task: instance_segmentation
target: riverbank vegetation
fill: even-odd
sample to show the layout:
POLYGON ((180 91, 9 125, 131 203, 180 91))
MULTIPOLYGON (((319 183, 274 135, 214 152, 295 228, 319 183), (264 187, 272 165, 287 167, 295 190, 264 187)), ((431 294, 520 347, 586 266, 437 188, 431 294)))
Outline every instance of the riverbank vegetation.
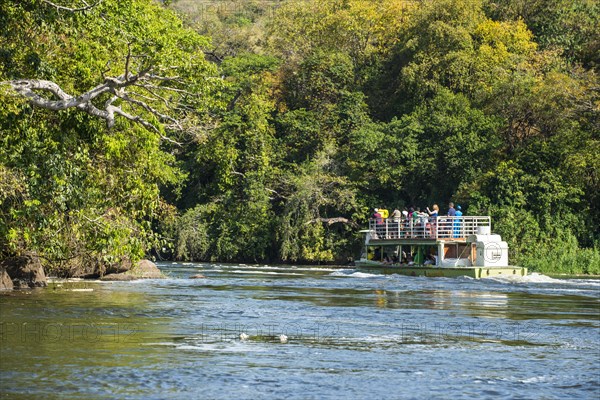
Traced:
POLYGON ((524 1, 520 0, 400 0, 246 1, 214 2, 130 0, 86 2, 79 0, 11 0, 0 3, 0 258, 26 254, 38 255, 48 268, 65 275, 103 271, 148 255, 181 260, 311 263, 344 262, 356 255, 362 241, 357 230, 365 226, 373 207, 399 208, 412 205, 460 203, 466 215, 491 214, 494 228, 509 243, 512 262, 540 272, 600 274, 600 60, 599 3, 587 0, 524 1))

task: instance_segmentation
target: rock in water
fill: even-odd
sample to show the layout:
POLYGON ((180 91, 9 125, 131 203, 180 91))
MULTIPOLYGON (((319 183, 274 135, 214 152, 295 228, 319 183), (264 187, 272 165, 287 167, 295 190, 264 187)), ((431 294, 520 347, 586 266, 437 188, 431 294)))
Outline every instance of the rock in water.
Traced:
POLYGON ((138 264, 129 271, 135 276, 139 276, 140 278, 151 279, 159 279, 165 277, 155 264, 149 260, 141 260, 138 264))
POLYGON ((138 279, 160 279, 165 277, 155 264, 151 261, 147 260, 141 260, 137 265, 130 270, 126 272, 121 273, 109 274, 102 277, 101 280, 108 281, 126 281, 138 279))
POLYGON ((4 270, 11 279, 15 289, 42 287, 47 287, 47 279, 40 261, 39 258, 31 256, 20 256, 6 259, 0 262, 0 270, 4 270))
POLYGON ((104 276, 100 278, 100 280, 105 281, 130 281, 134 280, 139 279, 130 274, 126 273, 117 273, 119 274, 113 273, 115 274, 109 274, 104 276))
POLYGON ((201 274, 197 274, 197 275, 190 276, 189 279, 203 279, 207 278, 205 276, 201 274))

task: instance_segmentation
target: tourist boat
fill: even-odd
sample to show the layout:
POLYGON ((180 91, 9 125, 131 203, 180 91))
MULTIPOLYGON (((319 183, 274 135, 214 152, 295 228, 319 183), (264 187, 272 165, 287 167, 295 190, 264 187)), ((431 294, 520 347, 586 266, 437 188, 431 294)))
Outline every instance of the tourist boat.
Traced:
POLYGON ((499 235, 491 233, 491 216, 471 216, 449 217, 442 216, 435 219, 426 217, 397 219, 389 218, 369 221, 369 229, 360 232, 366 234, 361 258, 355 261, 355 265, 363 269, 377 270, 386 273, 394 273, 413 276, 440 277, 452 277, 467 276, 475 279, 498 276, 527 276, 527 268, 508 265, 508 245, 499 235))

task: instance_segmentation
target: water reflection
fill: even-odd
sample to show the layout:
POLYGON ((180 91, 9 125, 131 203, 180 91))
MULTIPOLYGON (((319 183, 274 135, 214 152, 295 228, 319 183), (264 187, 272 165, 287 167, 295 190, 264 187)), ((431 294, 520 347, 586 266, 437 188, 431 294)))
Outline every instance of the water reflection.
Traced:
POLYGON ((599 395, 597 353, 600 344, 600 294, 596 282, 546 281, 542 282, 415 278, 369 274, 349 269, 298 267, 290 271, 280 266, 187 264, 162 266, 171 277, 165 280, 120 283, 80 282, 54 282, 48 289, 0 294, 0 392, 9 397, 45 398, 60 393, 61 398, 197 398, 199 387, 206 398, 222 397, 224 386, 232 398, 328 398, 373 396, 463 398, 481 396, 481 383, 493 387, 488 396, 512 397, 583 398, 599 395), (186 279, 200 270, 208 279, 186 279))

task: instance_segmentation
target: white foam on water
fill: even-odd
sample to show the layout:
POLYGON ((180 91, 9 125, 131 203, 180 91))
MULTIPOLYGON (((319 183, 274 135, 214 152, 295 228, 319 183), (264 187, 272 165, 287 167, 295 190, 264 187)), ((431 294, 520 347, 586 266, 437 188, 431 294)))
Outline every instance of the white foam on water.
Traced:
POLYGON ((497 276, 486 278, 481 278, 503 283, 508 283, 512 284, 517 283, 546 284, 563 285, 600 287, 600 279, 562 279, 554 278, 534 272, 532 274, 524 276, 509 275, 505 276, 497 276))
POLYGON ((252 270, 288 270, 292 268, 275 267, 263 266, 250 266, 242 264, 240 264, 238 265, 233 266, 233 268, 237 268, 241 267, 245 269, 252 270))
POLYGON ((550 382, 556 380, 552 377, 548 376, 534 376, 536 377, 532 377, 524 379, 517 379, 517 381, 525 384, 536 383, 541 383, 550 382))
POLYGON ((379 278, 384 277, 386 276, 379 274, 372 274, 363 272, 359 272, 354 270, 339 270, 329 274, 328 276, 341 276, 345 277, 364 278, 373 278, 375 277, 379 278))
POLYGON ((244 341, 217 341, 219 342, 203 343, 202 342, 196 343, 185 343, 163 342, 156 342, 144 343, 141 345, 145 346, 158 347, 158 346, 174 348, 178 350, 212 351, 223 352, 239 352, 258 351, 263 350, 262 343, 255 343, 244 341))
POLYGON ((75 278, 66 278, 48 277, 47 279, 48 283, 62 283, 69 282, 67 283, 76 282, 100 282, 102 281, 93 279, 75 278))
POLYGON ((356 338, 355 340, 359 342, 366 343, 396 343, 402 340, 402 339, 406 339, 406 336, 394 335, 385 335, 381 336, 369 336, 356 338))
POLYGON ((384 277, 386 277, 380 274, 373 274, 361 272, 355 272, 350 275, 350 276, 354 277, 363 278, 367 278, 380 277, 378 278, 384 277))
POLYGON ((284 266, 250 266, 242 264, 233 266, 233 268, 237 268, 241 267, 245 269, 252 270, 263 270, 286 271, 291 271, 289 270, 298 271, 337 271, 341 269, 337 268, 333 268, 311 267, 284 266))
POLYGON ((244 353, 254 351, 261 351, 265 349, 263 343, 257 343, 249 341, 232 341, 230 342, 207 343, 191 344, 184 344, 176 345, 174 349, 181 350, 188 350, 208 352, 237 353, 244 353))
MULTIPOLYGON (((347 270, 346 269, 336 268, 315 267, 308 269, 307 270, 319 272, 331 272, 343 270, 347 270)), ((299 267, 298 269, 300 269, 299 267)))
POLYGON ((299 273, 285 272, 263 271, 253 270, 247 271, 249 270, 231 270, 233 271, 228 271, 228 272, 240 274, 252 274, 273 275, 288 275, 301 276, 304 275, 299 273))
POLYGON ((337 270, 327 275, 330 276, 350 276, 351 272, 352 273, 356 271, 352 269, 340 269, 342 270, 337 270))

